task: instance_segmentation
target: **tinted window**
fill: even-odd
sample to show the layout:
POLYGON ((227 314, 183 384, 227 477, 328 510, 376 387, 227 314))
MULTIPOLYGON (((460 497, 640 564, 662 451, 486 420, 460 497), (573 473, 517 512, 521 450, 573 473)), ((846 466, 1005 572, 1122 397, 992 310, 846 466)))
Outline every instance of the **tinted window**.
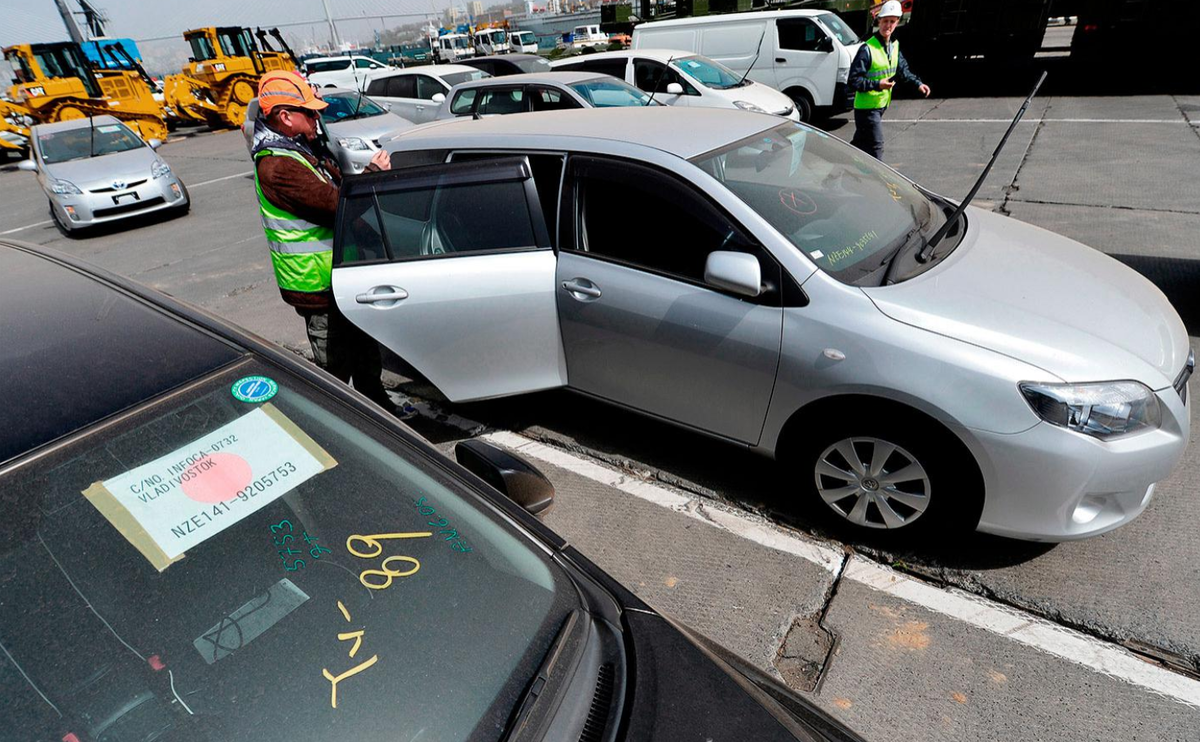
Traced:
POLYGON ((583 107, 568 94, 556 89, 545 87, 529 87, 528 91, 530 102, 530 110, 535 111, 565 110, 583 107))
POLYGON ((464 82, 473 81, 491 77, 489 73, 482 70, 476 70, 469 72, 458 72, 441 75, 442 79, 449 87, 453 87, 464 82))
POLYGON ((378 214, 375 210, 375 202, 371 194, 346 198, 341 206, 339 231, 341 238, 341 247, 340 264, 347 264, 383 260, 388 257, 383 241, 378 214))
POLYGON ((624 81, 627 64, 627 58, 591 60, 563 65, 554 69, 570 71, 583 71, 611 75, 624 81))
POLYGON ((503 158, 515 155, 525 156, 530 163, 542 213, 552 235, 557 235, 557 215, 561 182, 565 156, 555 154, 540 154, 520 152, 480 152, 460 151, 454 153, 452 158, 454 162, 503 158))
POLYGON ((381 219, 393 259, 400 259, 510 249, 529 249, 537 246, 527 202, 524 184, 518 181, 422 188, 377 194, 381 219))
POLYGON ((387 97, 388 78, 383 78, 381 79, 375 79, 370 81, 366 89, 368 95, 380 96, 387 97))
POLYGON ((446 90, 439 81, 424 75, 420 75, 416 77, 416 97, 425 100, 431 100, 435 94, 444 94, 446 90))
POLYGON ((525 105, 524 92, 521 88, 500 88, 498 89, 486 89, 481 93, 477 111, 483 115, 502 115, 523 112, 527 110, 525 105))
POLYGON ((819 40, 827 36, 811 20, 804 18, 793 18, 791 19, 780 19, 776 21, 778 32, 779 48, 788 50, 809 51, 816 51, 819 40))
POLYGON ((403 98, 416 98, 416 76, 408 75, 387 78, 386 97, 403 98))
POLYGON ((629 162, 608 161, 578 160, 574 170, 576 174, 576 201, 582 233, 575 247, 591 254, 613 259, 638 267, 698 282, 703 282, 705 262, 709 253, 721 249, 733 250, 746 241, 738 238, 739 231, 705 198, 673 177, 656 170, 629 162))
POLYGON ((349 68, 350 64, 350 59, 340 59, 338 60, 333 60, 314 62, 309 62, 305 65, 309 73, 315 73, 344 70, 349 68))
POLYGON ((527 73, 538 73, 551 71, 552 67, 548 61, 539 57, 528 57, 520 59, 510 61, 510 64, 514 65, 519 71, 527 73))
POLYGON ((6 742, 57 740, 257 740, 268 727, 274 739, 380 739, 497 740, 575 599, 570 583, 550 559, 407 444, 321 397, 277 367, 245 362, 0 478, 5 517, 0 526, 0 710, 6 742), (231 389, 255 394, 242 402, 231 389))
POLYGON ((370 69, 374 68, 378 66, 372 60, 366 59, 359 59, 355 60, 355 67, 362 69, 370 69))
POLYGON ((496 71, 492 60, 466 60, 462 63, 493 75, 497 72, 496 71))
POLYGON ((452 102, 450 110, 456 115, 466 115, 471 113, 478 91, 477 87, 457 92, 452 102))
POLYGON ((644 59, 638 59, 634 61, 635 79, 635 86, 648 93, 665 94, 670 83, 679 83, 687 95, 699 95, 698 91, 683 78, 679 73, 663 64, 655 61, 644 59))

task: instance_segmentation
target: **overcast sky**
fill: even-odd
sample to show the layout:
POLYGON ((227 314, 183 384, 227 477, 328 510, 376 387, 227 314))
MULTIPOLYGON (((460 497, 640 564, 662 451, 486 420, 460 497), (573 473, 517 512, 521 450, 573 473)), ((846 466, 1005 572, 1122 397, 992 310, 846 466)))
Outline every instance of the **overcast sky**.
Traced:
MULTIPOLYGON (((174 35, 183 44, 180 34, 186 29, 216 25, 257 26, 269 27, 292 23, 324 20, 322 0, 134 0, 94 0, 93 4, 108 14, 107 32, 109 36, 142 39, 174 35)), ((15 44, 68 40, 68 35, 53 0, 0 0, 0 48, 15 44)), ((366 17, 406 13, 440 15, 452 0, 328 0, 333 17, 366 17)), ((369 40, 370 29, 380 22, 338 23, 339 32, 351 38, 361 36, 369 40)), ((419 20, 415 18, 385 18, 385 25, 392 27, 419 20)), ((311 35, 309 25, 282 29, 305 37, 311 35)), ((71 9, 79 9, 77 0, 66 0, 71 9)), ((462 0, 456 0, 455 5, 464 6, 462 0)))

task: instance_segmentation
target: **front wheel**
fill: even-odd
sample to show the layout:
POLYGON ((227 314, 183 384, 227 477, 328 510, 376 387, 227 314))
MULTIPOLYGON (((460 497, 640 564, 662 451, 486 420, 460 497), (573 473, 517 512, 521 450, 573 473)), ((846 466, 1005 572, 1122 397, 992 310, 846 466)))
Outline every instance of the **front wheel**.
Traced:
POLYGON ((968 450, 948 433, 929 424, 875 423, 861 421, 814 432, 795 451, 796 476, 808 502, 842 527, 861 536, 887 534, 902 538, 937 531, 967 532, 977 523, 982 503, 982 483, 968 450))
POLYGON ((813 119, 813 114, 814 110, 812 102, 804 91, 790 91, 788 94, 795 106, 800 121, 806 123, 811 123, 813 119))

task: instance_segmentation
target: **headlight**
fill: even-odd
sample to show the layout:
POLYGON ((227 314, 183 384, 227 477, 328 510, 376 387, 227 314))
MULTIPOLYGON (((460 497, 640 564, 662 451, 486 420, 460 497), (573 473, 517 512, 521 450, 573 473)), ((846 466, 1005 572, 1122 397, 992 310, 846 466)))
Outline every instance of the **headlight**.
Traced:
POLYGON ((156 179, 170 175, 171 169, 169 165, 163 161, 157 161, 152 166, 152 178, 156 179))
POLYGON ((337 141, 340 147, 347 150, 354 151, 367 151, 371 148, 363 139, 355 137, 349 137, 345 138, 339 138, 337 141))
POLYGON ((63 180, 54 180, 51 187, 54 193, 60 195, 77 194, 81 194, 82 192, 79 188, 69 181, 63 180))
POLYGON ((1133 380, 1082 384, 1055 384, 1023 383, 1018 386, 1037 415, 1052 424, 1102 439, 1108 439, 1160 427, 1161 411, 1157 396, 1145 385, 1133 380))
POLYGON ((748 111, 762 113, 766 113, 766 111, 758 106, 747 101, 734 101, 733 103, 737 108, 748 111))

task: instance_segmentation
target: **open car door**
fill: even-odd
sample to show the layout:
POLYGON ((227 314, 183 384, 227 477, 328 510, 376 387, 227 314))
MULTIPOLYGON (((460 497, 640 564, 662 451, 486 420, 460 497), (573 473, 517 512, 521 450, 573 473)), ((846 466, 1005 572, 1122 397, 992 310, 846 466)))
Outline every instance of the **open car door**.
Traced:
POLYGON ((523 156, 371 173, 348 179, 342 188, 334 250, 332 280, 336 304, 348 319, 427 377, 452 402, 475 400, 565 386, 567 375, 558 322, 555 294, 556 262, 528 162, 523 156))

